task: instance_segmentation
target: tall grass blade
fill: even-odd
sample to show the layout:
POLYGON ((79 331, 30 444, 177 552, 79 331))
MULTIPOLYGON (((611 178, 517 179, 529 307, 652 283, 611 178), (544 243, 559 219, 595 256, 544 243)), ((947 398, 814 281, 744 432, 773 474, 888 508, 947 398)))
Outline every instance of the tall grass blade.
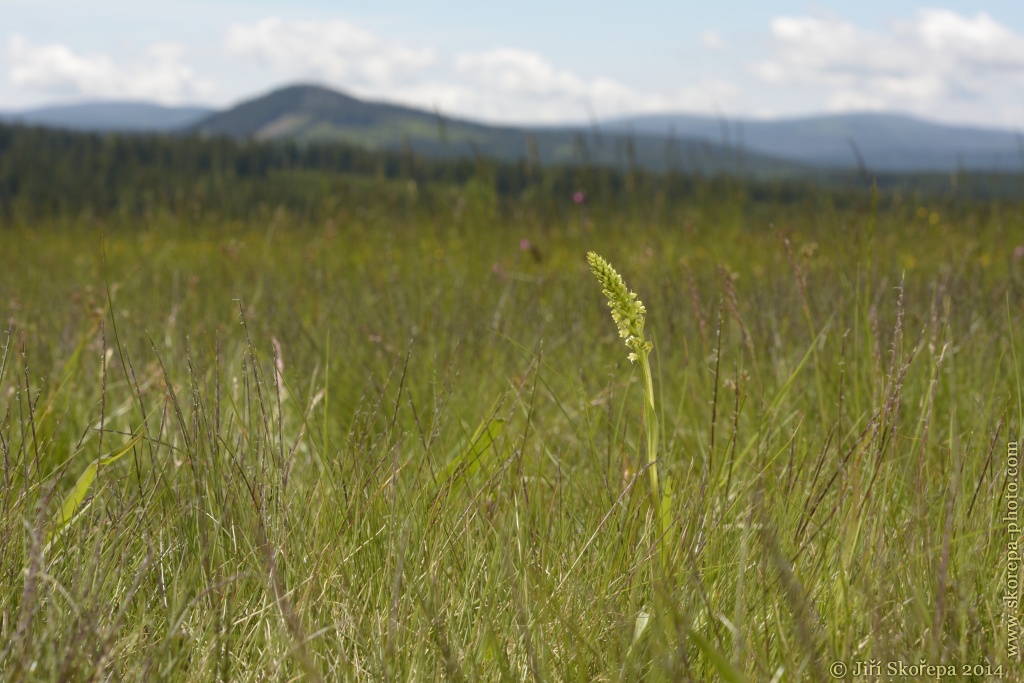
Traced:
POLYGON ((480 469, 485 456, 496 450, 495 443, 504 431, 507 423, 504 418, 493 418, 482 421, 471 438, 468 447, 457 456, 450 460, 445 472, 445 480, 451 480, 461 473, 463 477, 471 476, 480 469))
POLYGON ((710 642, 694 629, 689 632, 690 637, 716 670, 723 681, 730 683, 746 683, 747 679, 720 653, 716 650, 710 642))
POLYGON ((118 450, 107 456, 99 458, 91 463, 80 476, 75 485, 64 499, 60 509, 55 517, 53 526, 48 535, 44 552, 48 551, 54 540, 68 528, 74 519, 91 486, 97 475, 99 467, 112 464, 129 452, 144 437, 144 432, 140 431, 118 450))

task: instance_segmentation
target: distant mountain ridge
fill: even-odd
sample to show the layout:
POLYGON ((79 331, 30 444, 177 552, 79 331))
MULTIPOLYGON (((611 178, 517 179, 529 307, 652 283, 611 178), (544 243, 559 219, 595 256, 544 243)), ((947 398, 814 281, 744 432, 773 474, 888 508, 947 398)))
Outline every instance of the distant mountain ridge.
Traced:
POLYGON ((243 139, 345 142, 373 149, 408 149, 429 157, 492 157, 504 160, 530 160, 542 163, 590 163, 714 173, 727 172, 761 176, 814 173, 814 168, 845 171, 861 169, 866 173, 1024 170, 1024 138, 1012 131, 940 124, 902 115, 865 113, 816 116, 781 120, 732 120, 681 114, 636 116, 606 121, 589 126, 522 126, 490 125, 392 103, 363 100, 322 86, 301 84, 281 88, 220 111, 199 107, 168 107, 142 102, 101 102, 40 108, 18 113, 0 113, 0 120, 77 130, 222 135, 243 139))
POLYGON ((916 171, 925 170, 954 171, 962 169, 1016 171, 1024 171, 1024 140, 1014 131, 934 123, 905 115, 877 113, 852 113, 777 120, 732 120, 683 115, 656 115, 625 118, 604 123, 604 129, 662 136, 702 137, 818 166, 849 167, 863 163, 868 171, 916 171))
POLYGON ((215 111, 206 107, 172 107, 143 102, 122 102, 112 101, 50 106, 32 109, 21 112, 0 113, 0 121, 36 125, 82 131, 107 132, 168 132, 192 125, 215 111))
POLYGON ((462 157, 474 155, 509 160, 533 159, 541 163, 581 162, 627 166, 631 164, 659 170, 674 165, 691 170, 714 172, 745 170, 759 175, 796 170, 802 165, 757 154, 728 149, 715 142, 683 140, 667 146, 665 137, 649 135, 636 136, 623 131, 605 134, 585 127, 520 127, 488 125, 397 104, 367 101, 315 85, 294 85, 246 101, 197 123, 189 129, 200 134, 262 139, 294 139, 302 142, 337 141, 379 149, 408 149, 430 157, 462 157))
MULTIPOLYGON (((194 125, 193 129, 200 133, 269 139, 286 137, 302 140, 319 140, 335 137, 348 137, 348 128, 392 127, 401 131, 418 126, 426 126, 433 135, 438 135, 442 121, 437 115, 414 108, 387 103, 365 101, 340 92, 313 85, 294 85, 273 91, 267 94, 244 101, 227 110, 214 113, 194 125)), ((460 131, 465 125, 482 134, 488 126, 459 121, 460 131)))

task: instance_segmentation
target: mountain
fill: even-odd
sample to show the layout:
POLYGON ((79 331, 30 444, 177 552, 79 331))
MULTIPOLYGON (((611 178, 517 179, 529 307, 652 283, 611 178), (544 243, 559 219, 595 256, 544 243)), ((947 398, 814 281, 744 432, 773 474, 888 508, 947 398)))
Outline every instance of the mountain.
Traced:
POLYGON ((129 132, 167 132, 186 127, 210 115, 213 109, 199 107, 169 107, 143 102, 95 102, 44 107, 20 112, 0 113, 0 121, 85 131, 108 132, 112 131, 129 132))
POLYGON ((253 98, 221 112, 199 107, 167 107, 139 102, 109 102, 47 107, 0 116, 0 120, 88 131, 173 132, 228 136, 243 139, 345 142, 372 149, 409 149, 425 157, 492 157, 504 160, 534 160, 541 163, 588 163, 714 173, 725 172, 764 176, 816 173, 823 169, 844 173, 859 169, 867 173, 946 172, 961 170, 1024 171, 1024 139, 1011 131, 942 124, 895 114, 847 114, 775 120, 729 120, 678 114, 641 116, 612 120, 589 126, 521 127, 488 125, 394 103, 367 101, 316 85, 293 85, 253 98))
POLYGON ((939 124, 903 115, 862 113, 775 120, 729 120, 687 115, 656 115, 620 119, 603 124, 606 131, 631 131, 639 135, 696 137, 719 141, 723 144, 818 166, 845 168, 863 165, 868 172, 884 172, 980 170, 1020 171, 1024 166, 1024 141, 1012 131, 939 124))
POLYGON ((424 156, 439 157, 481 156, 509 160, 534 159, 541 163, 585 162, 623 166, 635 165, 658 170, 668 167, 708 172, 739 171, 762 175, 802 169, 803 165, 761 154, 729 148, 714 142, 689 139, 671 140, 662 135, 633 135, 627 131, 605 132, 595 128, 575 127, 516 127, 487 125, 400 105, 362 100, 316 85, 294 85, 241 103, 231 109, 212 114, 189 129, 203 135, 225 135, 237 138, 289 139, 301 142, 336 141, 380 149, 399 149, 406 147, 424 156))

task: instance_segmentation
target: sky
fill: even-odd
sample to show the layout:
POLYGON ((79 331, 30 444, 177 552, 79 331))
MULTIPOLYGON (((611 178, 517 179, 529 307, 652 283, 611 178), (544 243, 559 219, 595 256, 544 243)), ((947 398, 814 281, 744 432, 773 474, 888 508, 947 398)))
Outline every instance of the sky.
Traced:
POLYGON ((860 2, 620 0, 518 0, 514 4, 473 1, 379 0, 375 3, 313 0, 142 2, 121 0, 0 0, 0 112, 81 101, 124 100, 225 107, 293 82, 318 83, 359 96, 418 106, 455 116, 500 123, 575 123, 648 113, 716 114, 732 118, 773 118, 856 111, 886 111, 912 114, 936 121, 1018 129, 1024 127, 1024 2, 1008 0, 927 4, 898 0, 860 2))

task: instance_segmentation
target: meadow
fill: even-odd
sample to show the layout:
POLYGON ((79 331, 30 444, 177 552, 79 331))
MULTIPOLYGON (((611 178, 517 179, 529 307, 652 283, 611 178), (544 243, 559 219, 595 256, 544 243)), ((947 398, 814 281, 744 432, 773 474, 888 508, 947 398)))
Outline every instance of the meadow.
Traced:
POLYGON ((316 215, 273 205, 239 219, 193 209, 103 219, 77 213, 0 222, 0 455, 0 677, 7 681, 522 680, 543 681, 826 681, 843 662, 846 680, 878 680, 857 662, 903 663, 934 679, 950 666, 965 680, 1020 680, 1020 660, 1010 647, 1019 606, 1008 603, 1007 511, 1018 476, 1007 463, 1021 427, 1024 206, 1008 200, 983 202, 860 190, 837 202, 825 189, 792 202, 721 194, 604 205, 596 189, 581 207, 565 192, 545 204, 499 197, 472 182, 429 192, 410 180, 357 180, 316 215), (591 249, 609 260, 644 302, 659 433, 658 472, 672 492, 659 519, 648 476, 643 379, 631 362, 584 255, 591 249))

